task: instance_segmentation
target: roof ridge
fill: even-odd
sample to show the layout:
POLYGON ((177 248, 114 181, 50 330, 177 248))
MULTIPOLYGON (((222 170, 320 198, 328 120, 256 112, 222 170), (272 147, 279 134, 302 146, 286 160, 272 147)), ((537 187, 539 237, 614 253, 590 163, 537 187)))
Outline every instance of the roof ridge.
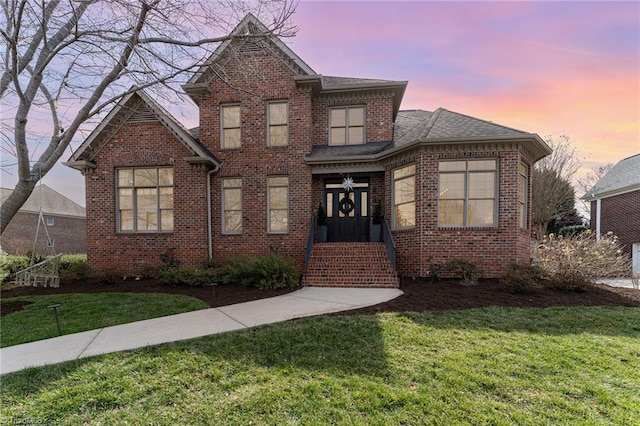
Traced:
POLYGON ((427 138, 432 129, 436 122, 439 118, 441 114, 441 113, 444 109, 440 107, 438 107, 433 113, 429 119, 429 120, 425 129, 426 131, 423 138, 427 138))

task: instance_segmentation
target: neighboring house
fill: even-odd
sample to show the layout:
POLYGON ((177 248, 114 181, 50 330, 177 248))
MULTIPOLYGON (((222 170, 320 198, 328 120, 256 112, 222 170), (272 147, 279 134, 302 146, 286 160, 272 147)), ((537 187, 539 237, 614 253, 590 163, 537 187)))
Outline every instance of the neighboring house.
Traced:
MULTIPOLYGON (((37 254, 42 255, 58 254, 62 253, 73 254, 86 252, 86 219, 85 208, 47 186, 43 184, 36 187, 28 199, 12 219, 0 237, 0 246, 2 250, 10 254, 23 255, 33 251, 37 254), (43 213, 43 221, 39 220, 41 208, 43 213)), ((9 196, 12 190, 5 188, 0 188, 0 204, 9 196)))
POLYGON ((582 198, 591 204, 590 228, 599 236, 608 232, 612 232, 617 236, 625 252, 632 256, 634 268, 634 273, 640 273, 640 153, 620 161, 591 188, 582 198))
MULTIPOLYGON (((316 73, 278 38, 258 39, 242 35, 267 30, 254 16, 248 14, 232 33, 235 38, 220 45, 208 62, 183 87, 199 108, 200 128, 189 131, 143 91, 127 94, 65 164, 83 172, 87 184, 88 256, 91 267, 129 270, 159 262, 159 254, 170 253, 183 263, 195 265, 208 258, 223 260, 234 255, 265 255, 275 251, 293 258, 301 268, 306 264, 305 254, 312 250, 311 267, 326 277, 330 268, 339 279, 323 281, 337 285, 376 285, 371 277, 379 260, 366 248, 371 246, 371 213, 380 202, 397 250, 387 246, 386 255, 396 262, 398 274, 427 277, 433 264, 460 257, 479 264, 488 276, 502 275, 509 261, 529 262, 531 177, 532 164, 552 151, 539 136, 440 108, 434 111, 399 110, 407 81, 398 81, 324 76, 316 73), (313 240, 313 217, 320 203, 327 209, 328 244, 306 245, 313 240), (313 260, 325 251, 329 264, 321 267, 313 260), (354 280, 351 276, 369 274, 354 280)), ((307 278, 304 284, 322 284, 307 278)))

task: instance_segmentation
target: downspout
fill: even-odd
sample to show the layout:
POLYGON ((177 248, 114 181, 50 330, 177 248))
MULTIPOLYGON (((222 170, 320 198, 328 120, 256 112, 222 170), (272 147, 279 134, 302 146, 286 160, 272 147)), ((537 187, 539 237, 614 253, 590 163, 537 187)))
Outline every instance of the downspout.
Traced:
POLYGON ((596 236, 596 240, 600 240, 601 234, 601 199, 597 197, 596 202, 596 225, 595 223, 596 230, 595 228, 596 236))
POLYGON ((212 255, 212 220, 211 197, 211 175, 215 172, 219 170, 219 166, 216 165, 213 169, 207 172, 207 223, 208 245, 208 258, 210 262, 213 256, 212 255))

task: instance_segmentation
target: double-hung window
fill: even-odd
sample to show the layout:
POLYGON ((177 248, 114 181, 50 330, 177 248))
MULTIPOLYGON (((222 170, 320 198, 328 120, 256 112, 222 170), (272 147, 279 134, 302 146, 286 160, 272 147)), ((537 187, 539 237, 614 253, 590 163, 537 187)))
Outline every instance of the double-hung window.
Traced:
POLYGON ((240 148, 241 144, 241 110, 240 105, 234 104, 232 105, 222 105, 220 110, 221 118, 221 133, 220 137, 221 143, 221 149, 227 149, 240 148))
POLYGON ((153 168, 122 168, 117 170, 117 193, 118 217, 117 224, 119 232, 153 232, 172 231, 174 218, 173 195, 173 169, 169 167, 155 167, 153 168))
POLYGON ((329 145, 338 145, 363 144, 365 140, 365 110, 364 106, 355 106, 351 107, 330 108, 330 124, 329 145))
POLYGON ((223 221, 223 233, 228 234, 238 234, 242 232, 242 178, 224 178, 222 181, 222 187, 223 221))
POLYGON ((393 170, 393 190, 392 194, 394 207, 392 220, 394 229, 400 229, 413 227, 416 223, 416 205, 415 201, 416 187, 416 166, 415 164, 393 170))
POLYGON ((438 225, 443 226, 492 226, 496 225, 497 189, 497 161, 493 159, 479 160, 441 161, 439 167, 438 225))
POLYGON ((520 228, 525 229, 527 228, 527 216, 528 206, 527 202, 528 194, 528 167, 523 163, 519 163, 519 190, 518 194, 519 198, 519 224, 520 228))
POLYGON ((280 101, 276 102, 272 102, 268 103, 267 115, 268 127, 268 140, 267 142, 268 146, 284 146, 288 145, 288 103, 284 101, 280 101))
POLYGON ((271 233, 286 233, 288 230, 288 217, 289 179, 285 176, 274 176, 268 178, 268 231, 271 233))

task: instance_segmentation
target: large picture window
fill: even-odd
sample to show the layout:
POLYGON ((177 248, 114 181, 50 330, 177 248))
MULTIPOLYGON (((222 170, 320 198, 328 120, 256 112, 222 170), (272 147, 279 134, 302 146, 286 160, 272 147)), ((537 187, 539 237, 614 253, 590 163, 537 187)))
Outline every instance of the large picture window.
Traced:
POLYGON ((288 230, 288 213, 289 181, 288 177, 268 177, 268 231, 272 233, 286 233, 288 230))
POLYGON ((129 168, 117 170, 117 181, 118 231, 123 232, 153 232, 172 231, 174 218, 173 199, 173 169, 169 167, 162 167, 158 168, 129 168))
POLYGON ((336 145, 363 144, 365 139, 365 109, 362 105, 355 107, 350 107, 334 108, 330 109, 330 126, 329 145, 336 145))
POLYGON ((223 215, 223 233, 230 234, 238 234, 242 232, 242 178, 226 178, 222 180, 222 193, 223 215))
POLYGON ((399 229, 413 227, 416 223, 416 208, 415 199, 416 187, 415 182, 416 168, 415 164, 393 170, 393 203, 394 207, 392 220, 394 229, 399 229))
POLYGON ((519 224, 520 228, 527 229, 527 218, 528 206, 527 202, 528 194, 528 166, 520 162, 519 167, 519 224))
POLYGON ((221 149, 227 149, 240 148, 241 144, 241 110, 240 105, 221 105, 221 149))
POLYGON ((492 226, 496 225, 497 173, 497 160, 484 160, 440 161, 439 166, 439 187, 438 222, 440 226, 492 226))
POLYGON ((268 146, 284 146, 288 145, 288 102, 273 102, 268 104, 268 109, 267 113, 268 119, 268 146))

